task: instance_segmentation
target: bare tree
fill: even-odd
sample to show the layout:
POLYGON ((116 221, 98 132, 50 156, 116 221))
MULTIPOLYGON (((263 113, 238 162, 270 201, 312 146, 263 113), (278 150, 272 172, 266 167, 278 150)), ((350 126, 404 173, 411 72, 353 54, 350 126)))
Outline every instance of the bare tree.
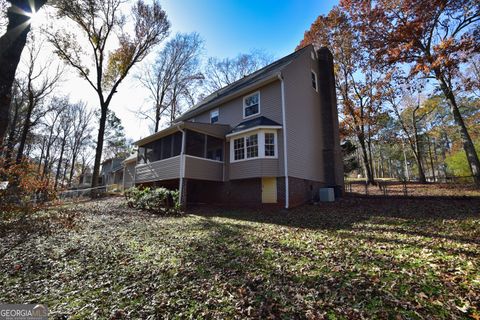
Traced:
POLYGON ((68 142, 68 139, 72 132, 73 127, 71 121, 73 120, 72 118, 71 105, 68 105, 63 111, 60 115, 58 129, 58 137, 59 141, 60 149, 59 157, 55 176, 54 189, 56 190, 58 186, 58 182, 60 177, 61 170, 64 159, 65 150, 68 142))
POLYGON ((59 126, 59 121, 62 115, 69 106, 68 98, 64 97, 54 97, 50 103, 51 107, 49 112, 45 116, 44 124, 47 130, 46 138, 45 143, 44 160, 42 176, 42 179, 49 179, 50 174, 52 166, 54 162, 53 154, 54 154, 53 149, 58 140, 58 138, 61 132, 58 128, 59 126))
POLYGON ((9 120, 11 99, 11 92, 17 67, 20 60, 23 49, 26 43, 28 34, 31 28, 29 21, 32 13, 38 11, 46 2, 46 0, 7 0, 11 5, 7 11, 7 18, 8 22, 6 32, 0 39, 0 141, 3 141, 9 120))
POLYGON ((211 93, 216 91, 248 75, 269 64, 273 61, 273 57, 259 50, 246 54, 240 54, 234 58, 229 58, 221 59, 214 57, 209 58, 205 69, 206 89, 211 93))
POLYGON ((142 73, 138 78, 141 83, 149 92, 154 106, 145 111, 139 110, 141 116, 152 120, 155 126, 154 132, 158 131, 162 116, 166 113, 170 113, 170 122, 173 122, 178 112, 178 105, 182 97, 191 102, 191 94, 199 83, 204 78, 199 69, 200 65, 199 57, 202 51, 203 43, 198 34, 194 33, 188 34, 181 34, 179 33, 165 45, 164 49, 160 51, 153 66, 147 64, 142 73))
POLYGON ((480 54, 476 54, 478 55, 473 56, 471 60, 467 65, 464 71, 461 75, 461 79, 464 86, 465 91, 472 93, 475 97, 480 98, 480 54))
POLYGON ((39 64, 39 55, 42 47, 42 43, 37 43, 32 40, 28 47, 28 57, 26 63, 27 69, 26 73, 19 82, 19 89, 24 96, 26 101, 26 111, 16 159, 17 163, 21 162, 23 155, 27 137, 31 130, 48 111, 48 109, 38 112, 35 119, 31 119, 35 112, 42 103, 46 97, 52 93, 61 77, 62 71, 58 66, 52 73, 50 70, 54 60, 50 60, 42 64, 39 64))
POLYGON ((77 71, 80 75, 97 93, 99 100, 100 119, 93 173, 92 187, 96 187, 98 183, 98 177, 102 155, 106 121, 110 103, 119 86, 128 74, 132 67, 146 56, 154 46, 158 44, 166 38, 170 26, 165 12, 156 0, 152 5, 145 4, 142 0, 138 0, 131 9, 134 30, 133 34, 126 33, 125 29, 126 18, 121 11, 122 0, 101 0, 97 1, 83 0, 59 0, 56 4, 60 17, 65 17, 74 22, 88 44, 90 56, 78 40, 78 35, 64 29, 49 33, 49 41, 53 45, 58 56, 77 71), (107 50, 107 46, 118 40, 118 47, 113 50, 107 50))
POLYGON ((70 111, 72 116, 72 123, 73 131, 69 139, 70 151, 71 162, 70 163, 70 170, 68 180, 68 185, 71 185, 74 173, 76 163, 79 155, 82 150, 88 148, 88 144, 91 140, 91 133, 92 129, 90 124, 93 118, 93 112, 87 110, 86 105, 82 103, 77 103, 72 106, 70 111))
POLYGON ((21 125, 25 107, 25 96, 21 93, 17 83, 15 83, 12 92, 12 103, 11 112, 12 114, 9 121, 8 132, 8 136, 3 150, 5 159, 7 164, 11 164, 11 159, 14 151, 14 147, 17 142, 19 138, 20 130, 21 125))

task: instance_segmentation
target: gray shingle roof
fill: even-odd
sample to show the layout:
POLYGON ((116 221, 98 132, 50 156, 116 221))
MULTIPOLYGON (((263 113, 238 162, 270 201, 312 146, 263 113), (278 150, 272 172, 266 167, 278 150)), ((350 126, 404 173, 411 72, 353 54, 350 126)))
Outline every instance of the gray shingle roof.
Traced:
POLYGON ((181 121, 193 116, 198 111, 206 111, 216 106, 215 103, 224 98, 259 81, 269 78, 279 73, 283 68, 289 64, 307 48, 311 49, 311 46, 309 45, 282 58, 251 74, 246 76, 227 86, 222 88, 208 96, 200 102, 191 108, 176 120, 181 121))
POLYGON ((235 127, 230 131, 230 134, 246 130, 252 128, 262 126, 281 126, 280 124, 270 119, 263 116, 261 116, 256 118, 242 122, 235 127))

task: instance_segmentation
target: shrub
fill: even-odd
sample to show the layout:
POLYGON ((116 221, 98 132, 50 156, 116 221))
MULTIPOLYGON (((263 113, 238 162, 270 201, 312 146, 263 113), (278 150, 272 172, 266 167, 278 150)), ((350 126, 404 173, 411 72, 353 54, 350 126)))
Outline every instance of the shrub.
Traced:
POLYGON ((160 214, 180 214, 179 192, 176 190, 172 191, 165 188, 158 188, 152 189, 147 187, 140 189, 136 187, 132 187, 125 191, 125 196, 129 207, 148 211, 160 214))
POLYGON ((56 198, 56 192, 53 190, 52 183, 49 183, 48 179, 44 179, 38 171, 37 165, 26 159, 20 163, 7 163, 4 158, 0 158, 0 181, 8 181, 8 186, 5 190, 0 190, 0 211, 4 212, 25 211, 34 211, 38 205, 44 202, 52 200, 56 198))

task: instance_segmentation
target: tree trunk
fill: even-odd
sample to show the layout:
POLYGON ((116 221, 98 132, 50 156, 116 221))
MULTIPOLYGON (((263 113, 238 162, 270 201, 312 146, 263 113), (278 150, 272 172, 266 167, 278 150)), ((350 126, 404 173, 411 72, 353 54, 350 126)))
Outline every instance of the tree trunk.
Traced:
POLYGON ((23 160, 22 159, 26 142, 29 131, 31 126, 31 122, 30 120, 33 110, 35 103, 33 100, 33 97, 29 97, 29 102, 27 112, 24 123, 21 136, 19 147, 17 153, 16 162, 19 163, 23 160))
MULTIPOLYGON (((11 0, 11 6, 7 12, 8 23, 6 33, 0 39, 0 142, 4 139, 9 120, 11 100, 11 91, 17 67, 30 30, 29 18, 28 15, 19 12, 22 10, 27 13, 31 13, 31 0, 11 0)), ((35 0, 33 5, 37 10, 46 3, 46 0, 35 0)))
POLYGON ((414 133, 414 137, 415 141, 414 142, 414 146, 411 146, 414 152, 414 156, 417 162, 418 169, 419 173, 419 182, 423 184, 426 183, 426 178, 422 160, 423 160, 421 147, 419 139, 418 131, 415 120, 413 120, 414 133))
POLYGON ((45 149, 46 141, 47 137, 45 136, 44 136, 42 141, 41 154, 38 162, 38 166, 37 171, 39 175, 41 172, 41 165, 43 160, 45 149))
POLYGON ((432 173, 433 182, 436 182, 436 177, 434 163, 431 147, 431 141, 428 135, 427 134, 427 138, 429 151, 430 164, 432 173))
POLYGON ((457 126, 462 140, 463 146, 472 175, 474 179, 475 184, 480 188, 480 161, 477 154, 473 143, 465 124, 462 116, 459 109, 454 95, 452 91, 438 69, 436 69, 435 73, 437 80, 439 80, 441 89, 449 102, 450 110, 453 115, 454 120, 457 126))
POLYGON ((74 169, 76 161, 77 154, 76 153, 76 149, 73 153, 72 158, 70 170, 69 175, 68 181, 68 185, 71 186, 72 181, 74 172, 74 169))
POLYGON ((55 178, 54 189, 57 190, 58 182, 60 175, 61 167, 63 159, 63 156, 65 148, 66 141, 66 137, 65 136, 63 140, 62 138, 61 150, 60 151, 60 155, 56 172, 55 178))
POLYGON ((7 141, 6 146, 5 157, 7 165, 9 164, 13 153, 13 150, 15 143, 16 130, 18 118, 18 112, 19 106, 15 106, 14 115, 10 126, 10 130, 7 141))
POLYGON ((56 139, 52 139, 54 130, 55 122, 53 122, 52 126, 51 126, 47 142, 47 145, 45 153, 45 157, 44 166, 42 174, 42 180, 45 179, 46 175, 49 173, 50 159, 50 150, 52 145, 55 140, 56 139))
POLYGON ((368 158, 368 153, 364 137, 361 136, 363 135, 357 135, 361 147, 363 164, 364 164, 364 168, 367 181, 368 184, 375 184, 374 178, 373 177, 372 170, 370 166, 370 162, 368 158))
POLYGON ((65 183, 68 169, 68 161, 65 161, 65 164, 64 169, 62 175, 62 184, 64 184, 65 183))
POLYGON ((402 146, 404 159, 405 173, 405 177, 408 182, 410 179, 408 167, 407 157, 406 154, 405 145, 403 141, 402 142, 402 146))
POLYGON ((98 187, 98 180, 103 149, 104 137, 106 122, 107 117, 108 105, 102 103, 101 108, 101 113, 100 124, 97 139, 96 151, 93 171, 92 178, 92 188, 98 187))

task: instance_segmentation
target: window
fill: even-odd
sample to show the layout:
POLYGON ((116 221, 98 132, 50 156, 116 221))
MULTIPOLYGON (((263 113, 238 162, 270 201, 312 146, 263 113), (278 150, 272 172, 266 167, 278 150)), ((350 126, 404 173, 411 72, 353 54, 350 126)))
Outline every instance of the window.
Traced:
POLYGON ((223 140, 215 137, 209 136, 207 136, 207 158, 213 160, 219 161, 223 161, 223 144, 224 144, 223 140))
POLYGON ((265 133, 265 156, 268 157, 274 157, 275 155, 275 134, 273 133, 265 133))
POLYGON ((318 92, 317 85, 317 76, 316 74, 312 69, 311 74, 312 87, 318 92))
POLYGON ((161 158, 162 159, 166 159, 171 157, 172 151, 172 136, 167 136, 163 138, 162 139, 162 146, 161 151, 162 149, 161 158))
POLYGON ((234 160, 239 160, 244 159, 245 155, 244 144, 244 139, 242 136, 242 138, 234 140, 234 160))
POLYGON ((238 137, 232 140, 230 144, 230 158, 232 162, 258 158, 277 158, 277 147, 276 143, 277 139, 277 135, 276 131, 259 129, 255 134, 247 134, 241 137, 238 137))
POLYGON ((254 135, 253 135, 246 137, 246 144, 247 154, 247 158, 254 158, 258 157, 258 135, 256 134, 254 135))
POLYGON ((212 111, 211 110, 210 117, 211 124, 215 124, 214 123, 218 122, 219 118, 219 111, 220 110, 216 109, 212 111))
POLYGON ((260 111, 260 96, 259 91, 255 93, 245 97, 244 100, 244 104, 243 108, 244 112, 244 118, 245 118, 258 114, 260 111))
POLYGON ((205 144, 206 142, 205 135, 191 130, 187 130, 186 133, 186 137, 185 154, 198 157, 205 157, 205 144))

